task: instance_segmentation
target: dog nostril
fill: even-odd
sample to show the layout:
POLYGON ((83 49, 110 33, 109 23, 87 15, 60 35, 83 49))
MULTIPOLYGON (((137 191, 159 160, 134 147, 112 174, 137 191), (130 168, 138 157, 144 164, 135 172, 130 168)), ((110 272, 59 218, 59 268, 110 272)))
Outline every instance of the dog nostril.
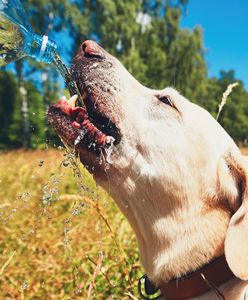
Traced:
POLYGON ((93 48, 88 46, 90 45, 86 42, 84 42, 81 46, 82 55, 84 56, 89 55, 91 55, 89 54, 93 51, 92 50, 91 48, 93 48))
POLYGON ((101 59, 105 58, 105 56, 102 48, 96 43, 90 40, 83 42, 83 44, 81 46, 82 53, 84 57, 89 58, 101 58, 101 59))
POLYGON ((81 45, 81 49, 83 53, 85 53, 86 45, 86 43, 84 43, 81 45))

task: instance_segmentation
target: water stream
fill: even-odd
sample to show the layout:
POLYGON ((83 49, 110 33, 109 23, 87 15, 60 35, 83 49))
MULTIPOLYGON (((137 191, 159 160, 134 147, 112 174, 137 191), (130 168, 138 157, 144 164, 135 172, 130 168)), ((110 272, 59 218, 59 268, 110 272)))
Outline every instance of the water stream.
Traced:
POLYGON ((78 97, 78 99, 77 100, 80 106, 84 107, 84 103, 82 98, 78 89, 78 87, 74 80, 72 79, 70 71, 68 70, 66 66, 62 61, 60 57, 57 52, 54 51, 53 54, 53 61, 55 66, 62 76, 66 84, 71 96, 77 95, 78 97))

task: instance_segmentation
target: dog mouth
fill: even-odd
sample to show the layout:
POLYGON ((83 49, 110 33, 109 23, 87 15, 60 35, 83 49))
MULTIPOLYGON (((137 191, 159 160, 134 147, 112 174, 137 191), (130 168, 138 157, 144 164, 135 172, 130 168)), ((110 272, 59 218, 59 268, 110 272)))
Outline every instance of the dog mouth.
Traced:
POLYGON ((89 151, 93 151, 97 154, 102 153, 102 149, 106 149, 113 146, 117 146, 121 140, 121 134, 117 124, 119 122, 117 109, 114 111, 111 109, 114 95, 108 87, 113 84, 113 78, 109 75, 112 71, 110 62, 111 58, 106 51, 93 41, 84 41, 73 61, 71 70, 73 79, 79 88, 80 95, 83 101, 83 105, 79 105, 76 94, 68 102, 64 96, 59 100, 57 104, 51 105, 48 111, 48 121, 55 129, 58 134, 66 144, 79 150, 83 147, 89 151))
POLYGON ((48 111, 48 120, 58 134, 67 145, 78 149, 87 147, 88 151, 93 151, 97 155, 101 153, 105 150, 111 147, 116 146, 120 143, 121 137, 120 131, 114 122, 94 105, 94 96, 84 93, 83 98, 86 107, 78 106, 77 103, 77 97, 76 95, 67 100, 64 96, 59 100, 57 104, 51 105, 48 111))

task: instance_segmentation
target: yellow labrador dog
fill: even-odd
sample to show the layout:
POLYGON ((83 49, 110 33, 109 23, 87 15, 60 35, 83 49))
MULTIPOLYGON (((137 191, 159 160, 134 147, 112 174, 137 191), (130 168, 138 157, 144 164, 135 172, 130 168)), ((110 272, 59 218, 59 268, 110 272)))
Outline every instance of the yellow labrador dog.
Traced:
POLYGON ((141 261, 147 273, 146 289, 149 295, 149 286, 158 286, 162 292, 161 299, 246 299, 248 272, 248 163, 231 138, 207 111, 189 101, 172 88, 161 90, 153 90, 143 86, 131 76, 121 63, 92 41, 85 41, 73 61, 72 72, 85 102, 85 108, 76 105, 76 97, 72 97, 69 102, 64 98, 50 108, 48 114, 49 121, 67 144, 76 149, 81 161, 99 184, 108 190, 131 225, 137 237, 141 261))

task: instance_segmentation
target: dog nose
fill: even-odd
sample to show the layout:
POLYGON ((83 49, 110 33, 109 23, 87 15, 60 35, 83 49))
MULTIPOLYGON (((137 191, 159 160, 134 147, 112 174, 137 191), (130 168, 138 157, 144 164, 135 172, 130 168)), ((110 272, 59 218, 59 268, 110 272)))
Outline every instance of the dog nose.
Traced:
POLYGON ((82 43, 81 48, 83 56, 87 57, 88 58, 99 58, 104 59, 105 57, 104 50, 95 42, 91 40, 87 40, 82 43))

